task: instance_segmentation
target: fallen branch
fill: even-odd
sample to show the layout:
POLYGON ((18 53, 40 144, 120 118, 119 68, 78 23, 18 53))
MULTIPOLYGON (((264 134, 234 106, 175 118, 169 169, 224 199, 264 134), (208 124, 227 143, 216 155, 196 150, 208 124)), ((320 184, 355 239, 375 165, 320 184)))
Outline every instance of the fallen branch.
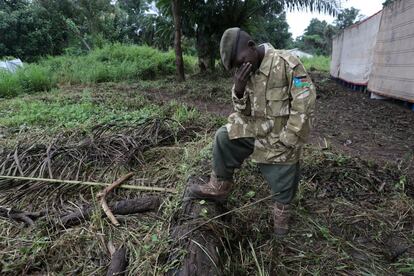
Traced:
MULTIPOLYGON (((8 176, 0 175, 0 178, 7 179, 16 180, 31 181, 35 181, 51 183, 68 184, 84 185, 93 186, 106 187, 112 185, 108 183, 94 182, 84 181, 66 180, 46 178, 21 177, 19 176, 8 176)), ((126 185, 125 184, 120 186, 120 188, 127 189, 139 190, 144 191, 163 192, 172 193, 176 193, 178 192, 174 189, 169 188, 153 187, 144 186, 126 185)))
MULTIPOLYGON (((114 204, 110 206, 113 214, 124 215, 144 212, 154 210, 158 208, 161 203, 161 199, 158 197, 147 197, 143 198, 140 198, 123 200, 119 201, 114 204)), ((65 227, 69 227, 80 224, 84 221, 89 220, 95 210, 95 207, 91 205, 88 205, 76 211, 63 215, 60 219, 60 223, 65 227)))
POLYGON ((125 275, 126 270, 128 265, 127 251, 125 247, 122 245, 119 249, 114 252, 111 256, 111 261, 106 275, 109 276, 121 275, 125 275))
POLYGON ((134 173, 130 172, 132 173, 127 174, 111 184, 112 185, 108 186, 102 191, 97 194, 97 198, 101 200, 100 201, 103 211, 115 226, 119 226, 120 224, 112 212, 107 203, 106 198, 107 194, 109 193, 118 186, 133 176, 134 173))
POLYGON ((27 212, 5 207, 0 207, 0 217, 10 218, 11 219, 17 221, 23 222, 27 225, 30 226, 34 226, 34 220, 45 215, 47 213, 43 211, 39 212, 27 212))

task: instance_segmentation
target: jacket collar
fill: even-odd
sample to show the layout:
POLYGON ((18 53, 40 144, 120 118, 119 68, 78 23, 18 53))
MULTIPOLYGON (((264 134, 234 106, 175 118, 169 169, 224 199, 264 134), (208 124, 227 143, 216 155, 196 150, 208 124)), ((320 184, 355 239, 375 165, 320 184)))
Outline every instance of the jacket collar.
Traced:
POLYGON ((265 48, 265 54, 263 59, 260 65, 259 70, 261 72, 265 75, 268 76, 271 68, 273 58, 273 54, 275 51, 274 47, 269 43, 265 43, 260 45, 259 46, 263 45, 265 48))

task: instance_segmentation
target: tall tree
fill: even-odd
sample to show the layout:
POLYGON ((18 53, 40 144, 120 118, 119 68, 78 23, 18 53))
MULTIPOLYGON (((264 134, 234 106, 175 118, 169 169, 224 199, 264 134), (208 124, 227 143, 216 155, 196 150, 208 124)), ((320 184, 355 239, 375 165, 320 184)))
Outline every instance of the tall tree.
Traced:
POLYGON ((336 31, 335 27, 327 23, 325 20, 321 21, 316 18, 313 18, 308 26, 305 30, 304 35, 300 37, 296 40, 296 46, 303 50, 319 55, 329 55, 331 50, 331 41, 332 37, 336 31))
POLYGON ((275 48, 279 49, 283 49, 289 47, 291 43, 292 39, 292 35, 289 31, 289 26, 286 20, 286 14, 287 13, 283 12, 279 14, 265 14, 262 18, 258 18, 254 27, 250 28, 250 33, 259 43, 264 42, 270 42, 275 48))
POLYGON ((67 37, 67 31, 64 29, 62 30, 51 21, 49 15, 51 13, 36 1, 0 0, 0 31, 1 35, 0 48, 0 56, 13 56, 21 58, 27 61, 32 61, 41 56, 47 55, 60 54, 63 49, 66 45, 67 37))
POLYGON ((172 0, 172 10, 174 21, 175 31, 174 42, 174 46, 176 58, 176 70, 177 78, 180 82, 185 80, 184 69, 184 65, 181 44, 181 33, 182 29, 181 24, 181 11, 180 0, 172 0))

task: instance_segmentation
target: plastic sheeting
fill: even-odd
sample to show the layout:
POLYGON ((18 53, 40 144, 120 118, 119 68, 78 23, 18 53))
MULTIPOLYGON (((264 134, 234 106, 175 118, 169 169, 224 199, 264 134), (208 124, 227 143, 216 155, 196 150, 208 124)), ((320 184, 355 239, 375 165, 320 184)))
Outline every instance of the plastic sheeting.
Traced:
POLYGON ((340 34, 334 37, 332 43, 332 54, 330 68, 330 75, 333 77, 338 78, 339 76, 341 60, 342 47, 343 41, 343 33, 340 33, 340 34))
POLYGON ((13 59, 15 60, 1 61, 0 62, 0 70, 2 69, 13 73, 20 67, 24 66, 23 65, 22 61, 19 59, 13 59))
POLYGON ((414 0, 398 0, 384 8, 380 28, 378 34, 373 67, 368 86, 368 90, 378 94, 408 101, 414 102, 414 0))
POLYGON ((367 85, 372 68, 374 51, 381 19, 381 11, 359 23, 355 24, 344 30, 343 35, 343 40, 341 52, 341 59, 339 69, 339 78, 353 84, 363 85, 367 85))

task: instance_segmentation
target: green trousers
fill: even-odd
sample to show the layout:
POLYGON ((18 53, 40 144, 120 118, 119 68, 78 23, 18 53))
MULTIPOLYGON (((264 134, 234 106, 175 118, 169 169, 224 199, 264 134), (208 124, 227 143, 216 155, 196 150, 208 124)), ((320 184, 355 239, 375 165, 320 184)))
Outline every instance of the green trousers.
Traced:
MULTIPOLYGON (((213 148, 213 170, 219 179, 228 180, 232 180, 233 178, 234 169, 240 168, 244 160, 252 154, 254 149, 254 138, 242 138, 230 140, 228 134, 226 127, 221 127, 216 133, 213 148)), ((295 164, 268 164, 258 163, 259 169, 270 186, 273 194, 276 195, 272 198, 276 201, 285 204, 291 203, 296 193, 300 177, 300 166, 299 162, 295 164)))

